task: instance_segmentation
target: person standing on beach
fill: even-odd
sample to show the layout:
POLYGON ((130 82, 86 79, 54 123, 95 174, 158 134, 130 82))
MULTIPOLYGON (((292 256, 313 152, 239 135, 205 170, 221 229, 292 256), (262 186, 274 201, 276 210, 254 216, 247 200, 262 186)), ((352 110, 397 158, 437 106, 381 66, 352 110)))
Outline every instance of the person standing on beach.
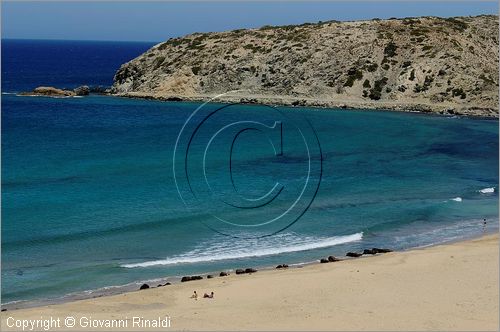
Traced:
POLYGON ((484 220, 483 218, 483 225, 482 223, 483 227, 482 230, 483 228, 483 232, 485 232, 485 231, 487 223, 485 218, 484 220))

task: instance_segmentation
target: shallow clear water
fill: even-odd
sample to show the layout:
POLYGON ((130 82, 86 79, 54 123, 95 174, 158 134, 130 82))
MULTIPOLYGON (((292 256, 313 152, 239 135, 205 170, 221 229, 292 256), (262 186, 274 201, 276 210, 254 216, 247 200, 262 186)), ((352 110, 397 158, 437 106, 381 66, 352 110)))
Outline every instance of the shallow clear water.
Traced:
MULTIPOLYGON (((182 126, 199 104, 135 100, 98 96, 62 99, 2 95, 2 302, 58 297, 65 294, 167 276, 176 276, 243 267, 305 262, 329 255, 343 255, 348 251, 376 246, 404 249, 473 236, 482 233, 482 218, 489 220, 487 231, 498 230, 498 121, 384 112, 280 108, 282 113, 307 127, 305 117, 314 129, 322 150, 321 185, 307 212, 292 225, 276 235, 246 239, 245 235, 270 234, 274 225, 228 232, 241 238, 221 235, 207 226, 226 227, 221 223, 213 221, 212 212, 247 225, 279 214, 301 187, 308 164, 300 136, 284 122, 283 131, 283 156, 275 156, 265 135, 242 133, 235 145, 233 165, 235 187, 245 197, 258 198, 278 182, 287 189, 262 212, 258 209, 236 210, 206 203, 214 198, 207 191, 199 206, 184 204, 176 188, 172 168, 175 143, 182 126), (496 188, 492 194, 479 192, 483 188, 496 188)), ((267 124, 272 124, 273 111, 263 106, 232 106, 199 133, 205 140, 193 141, 193 159, 201 161, 208 133, 228 121, 254 118, 267 124)), ((230 193, 224 199, 234 199, 228 186, 226 140, 213 145, 207 160, 207 175, 216 193, 230 193)), ((15 71, 3 71, 2 82, 9 79, 10 92, 25 90, 23 84, 13 85, 15 71)), ((196 188, 204 186, 197 162, 187 168, 195 173, 192 185, 196 188)), ((319 180, 317 169, 313 168, 311 181, 319 180)), ((214 110, 222 105, 211 104, 206 109, 214 110)), ((138 55, 144 45, 135 46, 138 55)), ((305 192, 311 198, 314 190, 305 192)))

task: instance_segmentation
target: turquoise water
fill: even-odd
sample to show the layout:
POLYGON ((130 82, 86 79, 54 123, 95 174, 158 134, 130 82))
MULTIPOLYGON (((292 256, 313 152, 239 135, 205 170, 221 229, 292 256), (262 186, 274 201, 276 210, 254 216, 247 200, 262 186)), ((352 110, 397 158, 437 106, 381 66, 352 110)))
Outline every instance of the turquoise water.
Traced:
MULTIPOLYGON (((214 141, 207 153, 205 172, 214 193, 202 189, 206 185, 200 166, 207 139, 226 122, 256 119, 271 127, 277 113, 265 106, 238 105, 230 107, 198 131, 200 137, 193 140, 188 170, 196 196, 193 202, 179 178, 181 200, 173 174, 173 155, 178 135, 191 114, 201 104, 134 100, 100 96, 60 99, 2 94, 2 302, 58 298, 67 294, 93 295, 90 291, 122 285, 135 289, 139 281, 239 268, 308 262, 329 255, 343 256, 346 252, 374 246, 405 249, 469 237, 481 234, 483 217, 489 221, 486 231, 498 231, 498 121, 387 112, 286 108, 280 108, 285 118, 295 119, 311 149, 311 172, 301 136, 294 126, 284 120, 282 134, 283 154, 275 154, 263 132, 243 132, 235 142, 232 164, 236 192, 247 198, 256 199, 267 193, 277 183, 284 191, 264 209, 232 209, 217 203, 218 199, 242 201, 230 186, 227 170, 227 141, 214 141), (279 215, 300 191, 306 179, 310 180, 301 209, 309 208, 294 224, 275 235, 260 237, 275 232, 277 223, 257 227, 230 227, 214 218, 214 214, 246 226, 258 224, 261 220, 279 215), (315 134, 321 150, 322 162, 318 158, 315 134)), ((7 93, 22 91, 28 84, 18 70, 2 72, 2 82, 9 81, 7 93)), ((144 45, 125 45, 131 53, 140 53, 144 45)), ((65 72, 55 72, 53 81, 63 81, 65 72)), ((269 130, 274 143, 281 141, 275 130, 269 130)), ((223 105, 210 104, 204 110, 215 110, 223 105)), ((21 68, 7 62, 2 69, 21 68)), ((97 74, 99 84, 111 83, 97 74)), ((49 74, 41 72, 34 76, 43 77, 49 74)), ((182 169, 182 158, 175 168, 182 169)), ((287 226, 294 218, 279 226, 287 226)))
MULTIPOLYGON (((3 160, 2 177, 2 301, 26 300, 61 296, 68 293, 162 277, 214 271, 231 268, 305 262, 330 254, 343 255, 346 251, 376 246, 404 249, 480 234, 482 217, 490 220, 489 229, 493 231, 498 215, 498 193, 480 193, 481 188, 498 188, 498 125, 497 121, 439 117, 384 112, 304 109, 282 109, 289 114, 304 115, 315 129, 323 151, 323 176, 316 199, 301 219, 282 233, 258 239, 237 239, 215 233, 202 222, 211 218, 202 208, 197 211, 184 205, 177 192, 172 173, 172 156, 176 138, 183 124, 198 104, 131 100, 97 96, 69 99, 36 98, 3 95, 2 140, 3 160)), ((292 187, 296 181, 293 160, 273 161, 277 158, 266 149, 268 142, 250 137, 241 137, 235 164, 238 183, 250 192, 264 190, 276 180, 292 187)), ((231 111, 236 118, 263 110, 262 106, 236 106, 231 111)), ((252 210, 238 214, 239 220, 251 222, 257 217, 252 210)))

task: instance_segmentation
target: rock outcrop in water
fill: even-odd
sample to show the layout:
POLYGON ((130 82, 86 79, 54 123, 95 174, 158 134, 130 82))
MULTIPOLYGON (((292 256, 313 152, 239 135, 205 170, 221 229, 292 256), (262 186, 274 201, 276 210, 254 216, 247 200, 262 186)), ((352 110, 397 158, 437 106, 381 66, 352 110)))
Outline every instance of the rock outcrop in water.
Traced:
POLYGON ((63 97, 86 96, 91 93, 102 94, 108 93, 108 88, 101 86, 90 86, 84 85, 76 88, 72 90, 64 89, 60 89, 55 87, 41 86, 34 89, 33 91, 20 93, 20 95, 29 96, 36 96, 59 97, 63 97))
POLYGON ((196 33, 180 38, 174 38, 156 45, 137 58, 121 66, 114 77, 113 94, 124 96, 162 99, 205 100, 215 95, 233 90, 242 90, 231 96, 223 97, 224 101, 250 100, 254 102, 301 106, 373 108, 498 117, 498 16, 477 16, 473 17, 439 18, 431 17, 345 22, 334 21, 277 27, 265 26, 259 29, 239 30, 211 33, 196 33))
POLYGON ((20 94, 23 95, 38 96, 59 97, 71 97, 76 95, 75 91, 70 90, 66 90, 60 89, 53 87, 48 87, 42 86, 36 88, 31 92, 24 92, 20 94))
POLYGON ((76 95, 79 96, 85 96, 90 94, 90 90, 89 86, 83 85, 85 86, 82 86, 78 87, 73 90, 76 95))

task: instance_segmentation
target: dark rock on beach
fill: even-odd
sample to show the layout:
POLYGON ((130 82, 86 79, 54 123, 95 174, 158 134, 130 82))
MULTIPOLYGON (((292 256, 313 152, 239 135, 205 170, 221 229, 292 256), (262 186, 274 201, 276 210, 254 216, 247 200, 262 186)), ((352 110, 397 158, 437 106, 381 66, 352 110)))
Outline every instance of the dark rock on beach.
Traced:
POLYGON ((184 282, 197 280, 201 280, 204 278, 201 276, 197 275, 195 276, 186 276, 182 277, 181 282, 184 282))
POLYGON ((164 285, 164 286, 171 285, 171 283, 170 282, 166 282, 164 285))
POLYGON ((211 279, 215 276, 212 275, 207 275, 207 279, 211 279))
POLYGON ((238 275, 240 274, 244 274, 245 272, 246 271, 242 269, 238 269, 234 272, 238 275))
POLYGON ((276 269, 283 269, 288 268, 288 265, 286 264, 281 264, 277 266, 276 265, 276 269))
POLYGON ((327 263, 330 261, 328 259, 322 258, 321 260, 320 258, 320 263, 327 263))
POLYGON ((223 272, 220 272, 219 276, 222 277, 230 275, 226 272, 222 271, 223 272))
POLYGON ((256 273, 257 271, 256 269, 252 268, 246 268, 245 271, 245 273, 256 273))
POLYGON ((371 249, 365 249, 363 252, 364 255, 370 254, 368 255, 374 255, 380 253, 384 253, 393 252, 391 251, 393 250, 389 249, 373 248, 371 249))
POLYGON ((139 289, 141 290, 148 289, 151 287, 147 284, 142 284, 144 285, 141 285, 139 289))
POLYGON ((371 250, 377 253, 388 253, 394 251, 390 249, 374 248, 371 250))
POLYGON ((334 256, 329 256, 328 259, 329 262, 336 262, 341 260, 339 259, 334 256))
POLYGON ((361 253, 349 252, 345 255, 348 257, 359 257, 363 255, 361 253))

